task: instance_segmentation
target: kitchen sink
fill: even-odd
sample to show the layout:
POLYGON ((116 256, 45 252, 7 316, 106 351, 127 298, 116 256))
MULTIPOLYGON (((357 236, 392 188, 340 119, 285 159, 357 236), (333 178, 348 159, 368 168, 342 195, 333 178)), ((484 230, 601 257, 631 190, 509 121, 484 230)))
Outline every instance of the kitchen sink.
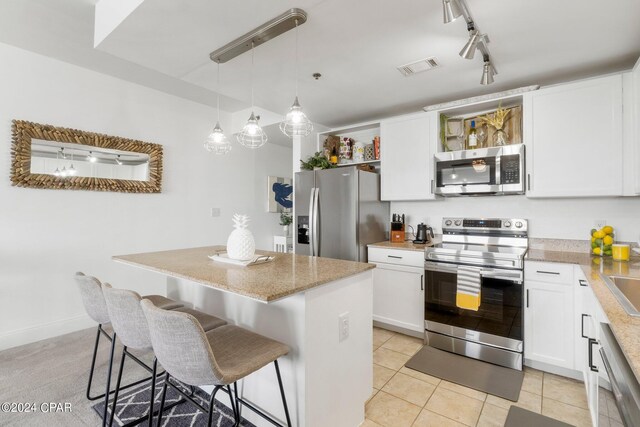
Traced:
POLYGON ((602 277, 609 288, 621 304, 627 313, 632 316, 636 316, 640 317, 640 278, 636 278, 619 276, 606 276, 602 275, 602 277))

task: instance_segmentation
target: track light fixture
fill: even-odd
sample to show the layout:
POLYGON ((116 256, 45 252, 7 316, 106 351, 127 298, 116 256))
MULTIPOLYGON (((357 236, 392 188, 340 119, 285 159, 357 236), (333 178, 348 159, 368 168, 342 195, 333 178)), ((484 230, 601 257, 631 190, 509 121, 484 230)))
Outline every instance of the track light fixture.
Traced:
POLYGON ((470 12, 465 0, 443 0, 443 8, 444 22, 447 23, 451 22, 462 16, 465 20, 469 37, 467 42, 459 53, 460 56, 465 59, 473 59, 475 55, 476 50, 480 50, 483 57, 483 72, 481 80, 481 85, 487 85, 493 83, 495 74, 498 74, 493 63, 493 58, 490 54, 488 46, 489 38, 487 34, 480 31, 470 12))
POLYGON ((443 0, 443 14, 444 24, 449 23, 454 21, 462 15, 462 9, 458 1, 459 0, 443 0))
POLYGON ((488 85, 493 83, 494 81, 494 70, 489 59, 485 57, 485 61, 483 67, 483 72, 482 76, 481 81, 480 80, 481 85, 488 85))
POLYGON ((470 32, 470 36, 468 41, 459 53, 460 56, 465 59, 473 59, 477 48, 478 43, 482 37, 477 30, 475 30, 470 32))

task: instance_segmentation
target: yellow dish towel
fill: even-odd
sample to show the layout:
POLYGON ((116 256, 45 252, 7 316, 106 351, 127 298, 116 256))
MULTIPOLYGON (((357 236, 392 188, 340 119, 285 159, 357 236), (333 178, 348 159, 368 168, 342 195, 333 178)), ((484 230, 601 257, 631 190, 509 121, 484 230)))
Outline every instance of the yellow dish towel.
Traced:
POLYGON ((458 269, 457 280, 456 303, 457 307, 478 312, 481 302, 481 267, 459 266, 458 269))

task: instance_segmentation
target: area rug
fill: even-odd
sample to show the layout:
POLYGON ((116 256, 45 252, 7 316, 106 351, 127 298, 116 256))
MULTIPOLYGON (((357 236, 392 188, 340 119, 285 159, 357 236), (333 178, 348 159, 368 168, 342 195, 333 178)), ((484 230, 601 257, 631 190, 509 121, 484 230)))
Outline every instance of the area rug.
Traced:
POLYGON ((533 412, 516 406, 511 406, 509 411, 507 417, 504 427, 572 427, 572 425, 533 412))
POLYGON ((425 346, 405 364, 406 367, 441 379, 513 401, 518 400, 524 377, 524 372, 499 366, 444 351, 429 346, 425 346))
MULTIPOLYGON (((148 414, 150 398, 150 382, 145 382, 139 388, 127 389, 119 395, 114 418, 114 425, 122 426, 148 414)), ((186 401, 164 411, 162 421, 162 427, 199 427, 207 425, 208 414, 204 413, 188 401, 186 401)), ((220 403, 216 399, 212 425, 218 427, 232 427, 234 423, 233 413, 231 409, 220 403)), ((203 407, 207 408, 210 395, 196 387, 194 397, 203 407)), ((180 400, 181 395, 169 386, 165 402, 165 407, 180 400)), ((156 388, 154 406, 156 412, 159 408, 161 395, 164 379, 159 379, 156 388)), ((92 407, 102 417, 105 402, 102 400, 92 407)), ((241 426, 246 427, 256 427, 251 423, 243 419, 241 426)), ((110 417, 111 403, 110 403, 107 417, 110 417)), ((225 393, 220 389, 217 396, 225 393)))

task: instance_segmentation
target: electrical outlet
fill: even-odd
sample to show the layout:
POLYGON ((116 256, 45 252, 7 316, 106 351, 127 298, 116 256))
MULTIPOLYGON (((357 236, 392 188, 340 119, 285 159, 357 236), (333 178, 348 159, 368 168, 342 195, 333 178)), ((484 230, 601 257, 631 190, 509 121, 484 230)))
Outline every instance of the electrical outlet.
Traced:
POLYGON ((599 229, 604 228, 602 227, 606 226, 606 220, 602 219, 596 219, 594 222, 594 228, 599 229))
POLYGON ((211 216, 214 217, 219 217, 221 213, 220 210, 220 208, 211 208, 211 216))
POLYGON ((349 337, 349 312, 342 313, 344 314, 339 315, 339 342, 341 342, 345 340, 349 337))

